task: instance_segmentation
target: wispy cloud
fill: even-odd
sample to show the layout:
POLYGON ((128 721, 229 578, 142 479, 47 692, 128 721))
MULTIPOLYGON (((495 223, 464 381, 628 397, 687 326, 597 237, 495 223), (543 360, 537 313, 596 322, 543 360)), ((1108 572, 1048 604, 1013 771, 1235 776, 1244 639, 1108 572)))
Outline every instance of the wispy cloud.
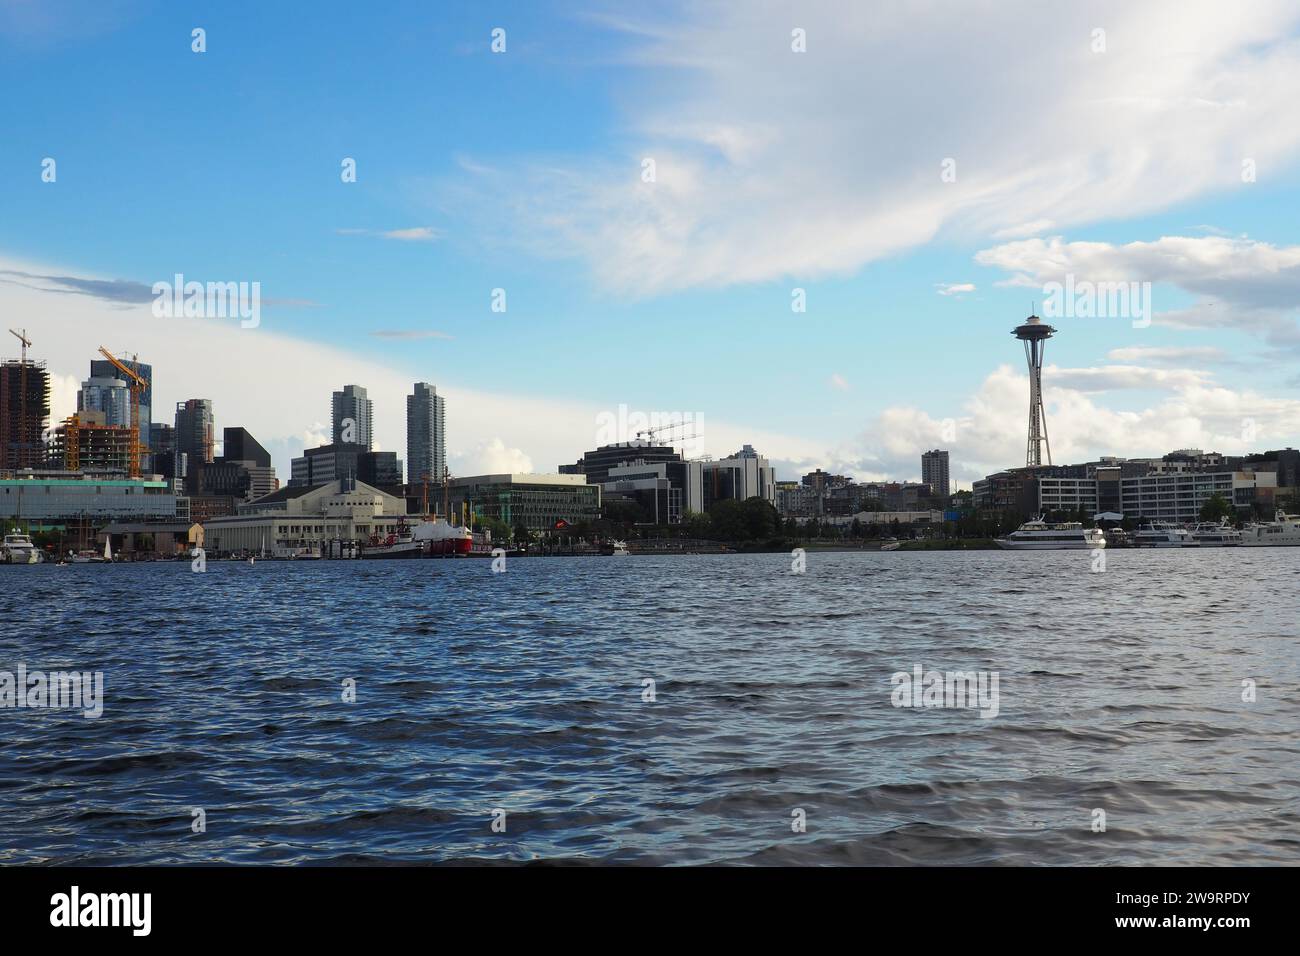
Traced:
POLYGON ((636 46, 639 113, 628 118, 629 148, 590 157, 529 157, 455 180, 436 198, 463 205, 465 218, 533 252, 584 260, 602 288, 632 295, 658 295, 683 289, 852 273, 866 263, 945 237, 1027 235, 1160 211, 1212 190, 1240 189, 1244 143, 1260 169, 1283 169, 1300 151, 1300 48, 1291 38, 1300 8, 1282 3, 1253 6, 1249 18, 1214 0, 1105 1, 1054 10, 1049 26, 1035 0, 1012 0, 982 7, 977 23, 954 17, 944 5, 857 5, 814 0, 797 5, 808 52, 791 52, 786 0, 754 0, 741 4, 668 5, 626 26, 636 46), (1105 53, 1092 53, 1088 40, 1099 21, 1112 41, 1105 53), (1009 89, 1017 90, 1015 111, 990 111, 1009 89), (655 160, 654 182, 641 179, 645 158, 655 160))
POLYGON ((1151 241, 1136 241, 1124 244, 1066 240, 1060 236, 1015 241, 977 252, 975 262, 1010 272, 1009 278, 997 284, 1034 288, 1073 276, 1075 281, 1168 283, 1196 296, 1196 302, 1186 309, 1157 311, 1154 322, 1171 327, 1193 329, 1234 327, 1257 334, 1279 349, 1300 349, 1300 328, 1295 317, 1300 306, 1300 245, 1278 246, 1256 240, 1212 236, 1167 236, 1151 241))
POLYGON ((373 336, 386 339, 403 340, 437 339, 450 340, 454 339, 452 335, 436 330, 376 330, 369 333, 373 336))
POLYGON ((963 294, 974 292, 977 287, 972 283, 936 283, 936 290, 939 295, 946 296, 959 296, 963 294))
POLYGON ((386 230, 379 230, 359 228, 341 228, 334 231, 339 235, 352 235, 365 236, 407 242, 431 242, 442 238, 444 234, 441 230, 431 226, 419 226, 386 230))
POLYGON ((0 270, 0 281, 48 293, 89 296, 106 302, 135 305, 151 302, 154 298, 150 284, 118 279, 107 280, 61 275, 39 274, 14 270, 0 270))
MULTIPOLYGON (((123 307, 128 307, 151 303, 155 298, 151 283, 120 279, 100 279, 63 275, 38 273, 9 269, 0 269, 0 282, 51 294, 84 296, 123 307)), ((310 308, 319 306, 318 301, 302 298, 282 298, 263 296, 261 300, 262 305, 290 308, 310 308)), ((173 282, 175 274, 168 274, 159 281, 173 282)), ((200 281, 189 275, 186 281, 200 281)))

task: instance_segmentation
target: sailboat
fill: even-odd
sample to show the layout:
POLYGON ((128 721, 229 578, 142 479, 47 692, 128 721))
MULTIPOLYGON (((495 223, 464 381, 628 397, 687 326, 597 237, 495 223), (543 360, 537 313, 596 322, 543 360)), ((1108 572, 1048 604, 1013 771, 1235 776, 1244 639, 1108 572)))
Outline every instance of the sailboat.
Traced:
POLYGON ((111 536, 106 535, 103 556, 104 560, 111 563, 113 561, 113 557, 111 547, 111 536))

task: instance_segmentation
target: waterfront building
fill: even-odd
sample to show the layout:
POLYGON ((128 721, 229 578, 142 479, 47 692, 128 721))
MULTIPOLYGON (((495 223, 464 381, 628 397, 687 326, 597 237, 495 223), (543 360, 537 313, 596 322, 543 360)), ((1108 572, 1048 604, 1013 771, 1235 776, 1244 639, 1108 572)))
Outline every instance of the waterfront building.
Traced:
POLYGON ((562 474, 583 475, 591 484, 604 484, 608 477, 610 469, 634 462, 653 464, 661 462, 679 462, 683 460, 682 455, 673 448, 640 439, 601 446, 584 454, 577 462, 571 465, 561 465, 558 470, 562 474))
POLYGON ((745 445, 740 451, 728 458, 715 461, 703 461, 703 506, 707 512, 716 501, 727 499, 744 500, 755 497, 768 501, 775 507, 776 493, 775 473, 767 459, 757 454, 750 445, 745 445))
POLYGON ((361 445, 363 450, 369 451, 372 446, 372 414, 373 404, 365 388, 357 385, 346 385, 343 389, 332 394, 332 445, 352 444, 361 445))
POLYGON ((0 470, 42 467, 46 459, 44 434, 50 415, 50 380, 44 362, 23 359, 0 361, 0 470))
POLYGON ((203 548, 205 544, 204 530, 201 524, 185 521, 173 522, 113 523, 100 528, 96 534, 97 550, 101 550, 106 539, 111 539, 112 553, 129 560, 136 554, 150 554, 167 557, 172 557, 189 554, 194 548, 203 548))
POLYGON ((1127 474, 1118 463, 1056 468, 1050 471, 1091 471, 1091 477, 1046 473, 1049 469, 1015 469, 975 482, 974 497, 977 509, 1009 511, 1027 518, 1059 511, 1072 512, 1082 509, 1091 514, 1110 512, 1137 520, 1156 520, 1180 524, 1193 524, 1199 520, 1200 508, 1216 493, 1240 512, 1271 513, 1277 487, 1276 471, 1203 471, 1127 474))
POLYGON ((324 484, 286 487, 255 501, 238 504, 236 514, 214 518, 204 523, 209 548, 219 552, 240 551, 259 552, 264 546, 269 553, 281 554, 304 549, 319 552, 333 542, 368 542, 372 535, 386 536, 395 532, 406 515, 406 500, 350 478, 341 478, 324 484))
POLYGON ((1013 469, 993 474, 972 483, 972 502, 977 511, 1009 511, 1023 515, 1038 508, 1037 489, 1026 484, 1033 479, 1029 469, 1013 469))
POLYGON ((1101 508, 1099 500, 1099 483, 1098 479, 1051 477, 1041 477, 1037 479, 1038 514, 1046 515, 1059 511, 1077 513, 1081 508, 1090 516, 1109 509, 1101 508))
MULTIPOLYGON (((942 523, 945 519, 945 512, 937 510, 924 509, 901 511, 861 511, 848 515, 828 516, 818 519, 823 524, 844 528, 850 527, 855 520, 862 526, 874 525, 881 527, 891 525, 896 521, 900 524, 929 524, 942 523)), ((796 519, 803 523, 813 519, 796 519)))
POLYGON ((654 524, 677 524, 683 520, 687 512, 703 512, 703 468, 701 462, 685 461, 648 463, 643 461, 635 461, 610 468, 602 485, 602 496, 605 501, 614 496, 637 502, 654 524))
POLYGON ((521 525, 531 531, 544 532, 585 521, 594 521, 600 517, 601 485, 592 483, 582 474, 507 473, 455 478, 449 482, 452 515, 460 515, 463 503, 475 515, 501 521, 513 528, 521 525))
POLYGON ((922 482, 930 486, 933 495, 946 499, 950 496, 949 451, 936 449, 922 453, 922 482))
POLYGON ((13 521, 34 522, 44 528, 58 528, 73 520, 96 522, 104 520, 141 521, 152 519, 172 520, 177 516, 177 497, 168 481, 152 478, 127 478, 120 474, 91 474, 52 470, 28 470, 0 480, 0 518, 13 521))
POLYGON ((1127 517, 1149 518, 1183 524, 1196 523, 1201 507, 1213 495, 1218 494, 1238 510, 1266 514, 1272 512, 1278 477, 1275 472, 1238 472, 1223 471, 1159 474, 1121 479, 1121 512, 1127 517))
POLYGON ((445 398, 436 394, 436 388, 429 383, 414 383, 412 394, 407 396, 407 482, 413 485, 421 482, 426 476, 433 481, 441 481, 446 467, 445 430, 445 398))

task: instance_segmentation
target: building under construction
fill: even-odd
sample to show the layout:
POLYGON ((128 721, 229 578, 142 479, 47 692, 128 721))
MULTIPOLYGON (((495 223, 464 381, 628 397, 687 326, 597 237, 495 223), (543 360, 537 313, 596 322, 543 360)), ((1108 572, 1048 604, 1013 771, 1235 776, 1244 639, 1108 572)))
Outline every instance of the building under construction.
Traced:
POLYGON ((0 361, 0 470, 40 467, 46 459, 44 436, 50 413, 50 379, 44 363, 26 359, 27 340, 23 338, 23 359, 0 361))
POLYGON ((70 472, 86 472, 100 474, 119 473, 130 475, 134 440, 132 427, 106 424, 105 413, 98 411, 82 411, 66 419, 55 431, 52 438, 48 463, 70 472))

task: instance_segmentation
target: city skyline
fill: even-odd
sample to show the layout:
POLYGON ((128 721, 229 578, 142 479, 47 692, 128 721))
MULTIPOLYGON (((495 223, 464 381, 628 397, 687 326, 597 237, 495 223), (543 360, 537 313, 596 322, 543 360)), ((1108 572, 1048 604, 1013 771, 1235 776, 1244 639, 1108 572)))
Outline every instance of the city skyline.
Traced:
POLYGON ((1012 4, 968 24, 931 23, 933 43, 996 82, 1037 69, 1044 82, 984 132, 968 121, 990 87, 931 54, 923 71, 885 48, 903 23, 813 4, 798 14, 807 52, 790 51, 789 10, 689 12, 674 8, 630 21, 597 7, 430 12, 402 3, 346 30, 321 20, 287 50, 268 39, 301 28, 287 11, 241 9, 263 28, 234 31, 224 10, 135 12, 111 5, 81 25, 67 10, 38 22, 8 8, 0 77, 31 102, 1 160, 0 301, 51 367, 54 420, 69 414, 98 343, 154 366, 155 411, 196 396, 212 398, 217 419, 259 435, 284 479, 293 456, 330 439, 323 396, 348 381, 365 384, 374 403, 374 448, 405 453, 404 400, 411 381, 433 381, 455 410, 447 463, 455 474, 551 470, 593 445, 597 417, 623 405, 648 413, 677 408, 706 420, 701 450, 719 457, 750 442, 788 479, 818 468, 871 480, 919 479, 922 451, 947 448, 955 488, 1023 459, 1026 372, 1005 331, 1035 310, 1059 330, 1043 380, 1055 460, 1150 456, 1192 446, 1234 454, 1300 444, 1295 303, 1300 300, 1300 257, 1285 212, 1296 205, 1297 107, 1281 95, 1300 67, 1290 45, 1298 15, 1268 6, 1248 25, 1208 4, 1177 5, 1178 32, 1159 38, 1121 4, 1041 22, 1012 4), (110 117, 69 115, 64 87, 99 69, 110 84, 150 82, 133 124, 196 102, 245 132, 236 146, 199 124, 146 161, 110 117), (153 316, 151 285, 181 273, 206 281, 260 282, 261 322, 153 316), (290 127, 258 98, 280 103, 294 88, 266 59, 271 52, 318 71, 325 49, 336 77, 317 86, 290 127), (1047 315, 1053 283, 1072 288, 1113 282, 1140 283, 1124 315, 1092 315, 1069 296, 1047 315), (366 41, 401 35, 422 38, 375 64, 366 41), (245 95, 209 84, 213 69, 247 75, 245 95), (384 110, 390 85, 430 110, 384 110), (188 41, 197 16, 209 33, 206 53, 193 54, 188 41), (698 65, 705 44, 748 52, 698 65), (159 232, 156 208, 190 210, 159 232), (490 30, 507 29, 507 51, 491 53, 490 30), (826 110, 795 110, 795 98, 823 97, 826 110), (356 159, 356 183, 340 181, 340 162, 356 159), (1174 71, 1184 47, 1200 50, 1198 62, 1174 71), (57 160, 57 179, 42 182, 43 159, 57 160), (737 102, 732 87, 771 94, 737 102), (935 115, 919 134, 909 115, 935 115), (100 58, 137 62, 126 74, 100 58), (1143 81, 1140 66, 1169 67, 1143 81), (454 74, 457 97, 438 92, 454 74), (848 57, 864 44, 881 56, 848 57), (916 89, 889 81, 901 70, 916 89), (498 288, 509 306, 491 311, 498 288))

